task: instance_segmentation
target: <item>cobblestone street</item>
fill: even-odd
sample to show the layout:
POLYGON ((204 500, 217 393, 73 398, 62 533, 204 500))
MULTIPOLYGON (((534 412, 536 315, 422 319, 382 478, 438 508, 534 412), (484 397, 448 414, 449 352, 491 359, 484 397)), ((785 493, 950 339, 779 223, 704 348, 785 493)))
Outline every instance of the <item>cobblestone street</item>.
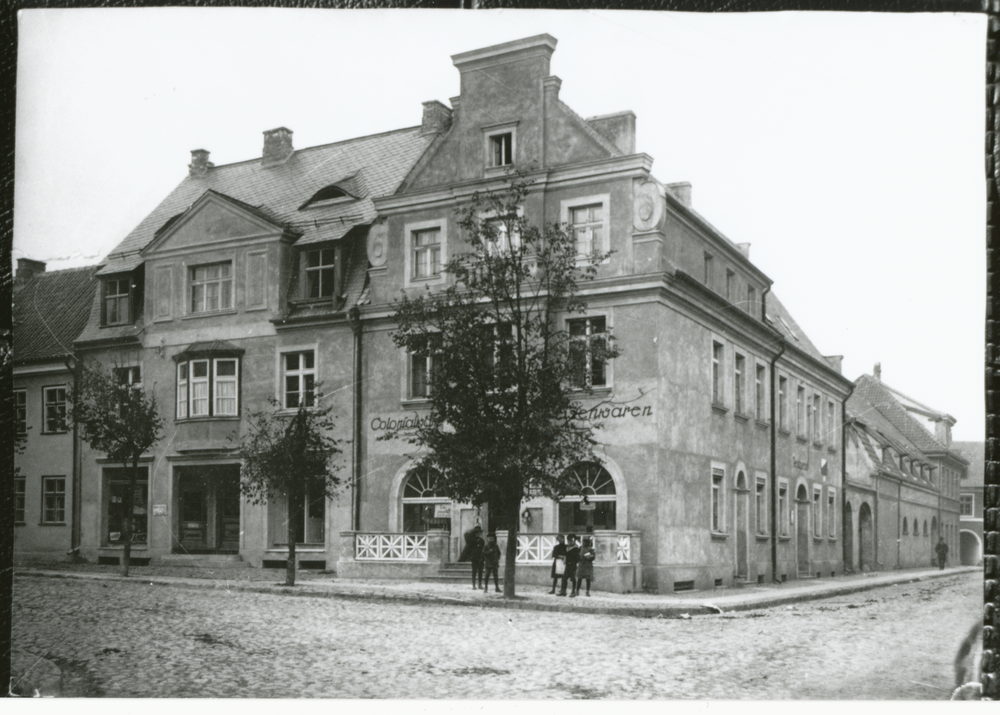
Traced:
POLYGON ((749 699, 947 699, 952 689, 952 657, 982 603, 982 574, 971 572, 769 609, 684 618, 646 618, 276 595, 216 589, 193 590, 146 583, 17 576, 14 589, 13 638, 15 673, 37 666, 25 679, 45 683, 44 669, 59 665, 63 696, 164 697, 264 697, 528 699, 566 698, 749 699))

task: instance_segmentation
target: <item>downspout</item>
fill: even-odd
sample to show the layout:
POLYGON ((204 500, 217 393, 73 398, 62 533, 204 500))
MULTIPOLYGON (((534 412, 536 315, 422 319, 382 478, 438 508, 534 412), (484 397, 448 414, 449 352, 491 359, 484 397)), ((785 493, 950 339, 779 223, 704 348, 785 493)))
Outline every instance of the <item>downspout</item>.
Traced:
MULTIPOLYGON (((847 553, 848 545, 846 537, 848 528, 846 521, 846 510, 847 500, 846 496, 847 484, 846 456, 847 422, 847 411, 846 404, 856 387, 852 384, 848 394, 843 398, 842 407, 841 454, 841 475, 842 479, 841 494, 842 533, 841 537, 843 565, 851 563, 851 571, 855 570, 851 554, 847 553)), ((851 526, 851 542, 853 546, 853 526, 851 526)), ((859 530, 859 549, 860 547, 860 528, 859 530)))
MULTIPOLYGON (((71 548, 66 554, 74 558, 78 556, 81 544, 81 530, 82 508, 81 502, 82 486, 82 456, 79 444, 79 426, 77 421, 73 419, 72 448, 72 495, 71 526, 71 548)), ((73 375, 74 385, 74 391, 78 390, 81 381, 82 363, 69 356, 65 361, 66 366, 73 375)))
POLYGON ((873 532, 874 558, 874 566, 877 567, 882 565, 878 557, 878 553, 879 533, 878 528, 879 524, 880 502, 879 473, 877 467, 874 475, 875 483, 875 508, 873 532))
POLYGON ((351 498, 352 502, 351 515, 351 531, 359 531, 360 525, 361 445, 362 426, 361 421, 362 377, 362 329, 360 315, 360 310, 356 304, 350 309, 349 314, 350 325, 354 334, 353 349, 354 356, 353 367, 353 428, 351 498))
MULTIPOLYGON (((781 341, 781 349, 770 362, 770 404, 771 426, 770 432, 771 514, 771 540, 772 582, 780 583, 778 576, 777 541, 778 535, 777 493, 776 434, 778 427, 778 414, 776 410, 776 363, 783 354, 787 346, 783 338, 781 341)), ((766 295, 766 289, 762 295, 762 300, 766 295)))
POLYGON ((896 569, 900 569, 901 528, 901 510, 902 505, 901 500, 901 478, 897 482, 897 552, 896 569))

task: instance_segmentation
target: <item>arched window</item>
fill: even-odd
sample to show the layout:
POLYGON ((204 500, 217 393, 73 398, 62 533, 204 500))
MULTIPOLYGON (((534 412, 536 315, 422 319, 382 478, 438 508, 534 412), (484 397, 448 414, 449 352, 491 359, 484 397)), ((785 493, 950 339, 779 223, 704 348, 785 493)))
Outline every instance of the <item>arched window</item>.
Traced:
POLYGON ((924 519, 923 526, 923 533, 924 537, 929 535, 928 526, 928 522, 924 519))
POLYGON ((450 530, 451 521, 450 510, 451 502, 439 485, 440 473, 430 468, 419 468, 411 471, 407 476, 402 493, 403 515, 403 532, 423 532, 431 528, 450 530))
POLYGON ((936 517, 932 517, 931 524, 931 535, 936 537, 938 530, 937 520, 936 517))
POLYGON ((908 523, 907 518, 903 517, 902 528, 902 533, 903 535, 907 535, 909 533, 908 528, 908 523))
POLYGON ((577 494, 564 498, 559 505, 559 530, 563 532, 576 531, 590 532, 594 530, 616 530, 616 492, 613 479, 610 473, 600 465, 592 462, 580 462, 569 470, 576 479, 578 487, 577 494))

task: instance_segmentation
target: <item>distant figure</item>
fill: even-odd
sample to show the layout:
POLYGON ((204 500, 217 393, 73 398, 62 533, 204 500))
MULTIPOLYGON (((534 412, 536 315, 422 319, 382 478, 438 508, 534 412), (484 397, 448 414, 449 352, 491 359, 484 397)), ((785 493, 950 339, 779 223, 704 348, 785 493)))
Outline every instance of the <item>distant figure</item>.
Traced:
POLYGON ((580 560, 576 572, 576 582, 574 590, 574 595, 579 595, 581 581, 586 580, 586 596, 590 597, 590 590, 593 577, 593 567, 596 556, 596 551, 594 547, 590 536, 583 536, 583 543, 580 553, 580 560))
POLYGON ((946 562, 949 548, 943 536, 939 537, 939 541, 935 548, 940 571, 944 569, 946 562))
POLYGON ((486 545, 484 551, 485 576, 484 581, 484 593, 488 591, 488 585, 491 572, 494 579, 495 591, 500 592, 498 581, 498 568, 500 556, 500 550, 496 542, 496 538, 494 534, 489 534, 487 538, 486 545))
POLYGON ((567 538, 566 565, 565 572, 562 578, 561 588, 559 596, 566 596, 567 581, 572 587, 571 597, 577 596, 576 587, 576 567, 579 562, 580 556, 580 552, 576 534, 570 534, 567 538))
POLYGON ((567 548, 566 550, 565 539, 561 534, 556 537, 557 543, 554 547, 551 556, 553 560, 551 573, 552 583, 552 588, 548 594, 555 594, 558 583, 565 573, 565 563, 567 548))
POLYGON ((482 536, 482 527, 478 525, 470 532, 466 534, 466 550, 468 559, 471 561, 472 569, 472 585, 474 589, 482 587, 484 563, 484 554, 485 542, 482 536))

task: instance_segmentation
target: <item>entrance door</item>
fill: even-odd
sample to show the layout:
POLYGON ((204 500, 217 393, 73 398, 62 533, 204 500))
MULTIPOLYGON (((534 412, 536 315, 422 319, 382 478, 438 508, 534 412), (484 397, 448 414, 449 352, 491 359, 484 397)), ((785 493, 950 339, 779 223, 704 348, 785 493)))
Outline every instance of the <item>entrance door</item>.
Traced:
POLYGON ((180 543, 182 548, 187 551, 199 551, 207 549, 207 491, 203 483, 187 484, 182 477, 179 508, 180 522, 180 543))
POLYGON ((859 508, 859 571, 870 571, 875 569, 874 556, 874 542, 873 519, 871 509, 867 503, 863 503, 859 508))
POLYGON ((179 469, 177 487, 178 551, 191 553, 224 552, 238 553, 240 544, 240 508, 239 465, 222 465, 213 467, 185 467, 179 469))
POLYGON ((810 574, 809 561, 809 504, 807 491, 804 486, 800 485, 797 492, 796 503, 797 564, 797 571, 800 576, 806 576, 810 574))
POLYGON ((238 552, 239 548, 240 524, 240 496, 238 486, 232 482, 223 482, 218 485, 216 496, 219 513, 217 521, 219 530, 217 543, 220 551, 227 551, 238 552))
POLYGON ((749 506, 748 502, 749 492, 746 485, 745 475, 740 471, 737 480, 736 507, 736 522, 737 578, 746 580, 748 576, 748 546, 749 506))
POLYGON ((851 504, 846 502, 844 512, 844 550, 845 568, 853 572, 854 566, 854 560, 853 556, 854 546, 854 541, 853 518, 851 504))

